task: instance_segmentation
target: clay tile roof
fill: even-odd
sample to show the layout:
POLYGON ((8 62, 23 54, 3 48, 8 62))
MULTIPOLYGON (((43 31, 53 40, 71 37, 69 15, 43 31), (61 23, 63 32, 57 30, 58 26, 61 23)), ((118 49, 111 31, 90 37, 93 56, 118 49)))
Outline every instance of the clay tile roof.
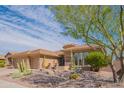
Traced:
POLYGON ((66 51, 81 51, 94 50, 100 50, 100 47, 96 45, 93 45, 93 44, 89 46, 90 45, 85 44, 84 45, 72 47, 65 49, 63 50, 66 51))
POLYGON ((75 44, 67 44, 62 47, 65 49, 73 47, 77 46, 79 46, 75 44))
POLYGON ((58 56, 64 55, 64 54, 63 50, 59 50, 61 51, 56 51, 57 55, 60 55, 58 56))
POLYGON ((58 57, 57 53, 55 53, 55 52, 43 49, 38 49, 30 52, 31 55, 36 54, 46 55, 51 56, 58 57))
POLYGON ((17 52, 9 52, 4 56, 6 57, 10 57, 14 55, 15 54, 17 54, 17 52))
POLYGON ((23 52, 19 52, 12 55, 16 56, 25 56, 31 53, 29 52, 31 51, 25 51, 23 52))
POLYGON ((10 53, 10 52, 5 55, 8 57, 15 57, 26 56, 38 54, 50 56, 54 57, 58 57, 58 54, 55 52, 43 49, 36 49, 38 50, 28 51, 21 52, 15 53, 10 53))

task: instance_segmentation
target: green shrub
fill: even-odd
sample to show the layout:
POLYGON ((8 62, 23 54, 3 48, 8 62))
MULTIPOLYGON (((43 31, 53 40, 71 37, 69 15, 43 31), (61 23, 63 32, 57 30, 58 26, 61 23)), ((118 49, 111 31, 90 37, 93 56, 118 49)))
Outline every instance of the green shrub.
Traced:
POLYGON ((81 76, 79 74, 75 73, 71 74, 70 74, 69 78, 72 79, 77 79, 81 76))
POLYGON ((25 75, 29 75, 33 73, 32 72, 31 70, 26 70, 28 71, 24 71, 23 73, 24 77, 25 75))
POLYGON ((30 70, 26 70, 28 71, 25 71, 22 73, 18 71, 15 71, 15 72, 11 74, 12 78, 20 78, 24 76, 32 74, 32 71, 30 70))
POLYGON ((76 70, 78 67, 75 65, 70 65, 69 69, 72 70, 76 70))
POLYGON ((5 67, 5 60, 0 60, 0 67, 5 67))
POLYGON ((23 76, 23 73, 20 73, 17 71, 11 74, 12 78, 19 78, 23 76))
POLYGON ((85 59, 86 62, 91 65, 93 71, 99 71, 100 68, 108 65, 106 64, 108 63, 106 59, 104 54, 101 52, 92 52, 88 54, 85 59))

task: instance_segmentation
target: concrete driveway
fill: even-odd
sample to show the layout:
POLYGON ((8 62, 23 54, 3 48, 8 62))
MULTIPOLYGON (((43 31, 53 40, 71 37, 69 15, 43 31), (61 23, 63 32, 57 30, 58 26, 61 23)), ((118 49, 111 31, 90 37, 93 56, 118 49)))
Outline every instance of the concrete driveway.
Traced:
POLYGON ((0 68, 0 76, 9 75, 9 74, 14 72, 16 70, 14 69, 10 69, 4 68, 0 68))
MULTIPOLYGON (((24 87, 16 83, 11 82, 4 80, 1 78, 0 79, 0 88, 22 88, 24 87)), ((0 68, 0 77, 7 75, 9 75, 9 74, 14 72, 16 70, 14 69, 10 69, 4 68, 0 68)))
POLYGON ((0 88, 22 88, 24 87, 20 85, 15 83, 6 81, 4 80, 0 80, 0 88))

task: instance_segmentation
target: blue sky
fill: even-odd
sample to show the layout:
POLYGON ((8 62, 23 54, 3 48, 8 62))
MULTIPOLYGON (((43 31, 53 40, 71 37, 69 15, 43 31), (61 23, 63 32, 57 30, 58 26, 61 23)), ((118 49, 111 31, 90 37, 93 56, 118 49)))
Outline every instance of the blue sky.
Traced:
POLYGON ((62 49, 63 44, 72 43, 80 44, 79 40, 72 39, 71 37, 64 36, 61 34, 59 33, 65 31, 63 27, 59 23, 55 21, 53 13, 45 6, 0 6, 0 54, 4 54, 8 52, 19 51, 23 51, 28 50, 37 49, 41 48, 50 50, 54 51, 62 49))

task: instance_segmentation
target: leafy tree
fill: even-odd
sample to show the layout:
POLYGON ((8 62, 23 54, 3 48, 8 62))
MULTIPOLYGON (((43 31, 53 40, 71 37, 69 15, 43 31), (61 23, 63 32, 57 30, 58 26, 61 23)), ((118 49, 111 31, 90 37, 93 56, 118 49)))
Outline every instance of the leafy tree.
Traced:
POLYGON ((95 71, 99 71, 99 69, 105 66, 107 66, 107 60, 105 59, 105 55, 101 52, 92 52, 88 54, 85 59, 86 62, 91 65, 92 69, 95 71))
POLYGON ((50 8, 53 12, 55 15, 56 20, 61 23, 62 23, 66 30, 63 34, 65 35, 69 35, 76 39, 80 39, 84 40, 90 47, 90 44, 94 44, 99 45, 106 56, 111 55, 111 59, 109 63, 113 73, 113 78, 115 83, 116 82, 122 80, 123 78, 122 79, 124 72, 123 56, 124 48, 124 11, 123 6, 71 6, 68 5, 64 6, 50 6, 50 8), (118 76, 120 77, 118 80, 117 75, 112 62, 114 58, 118 59, 120 60, 121 70, 121 74, 118 76))

